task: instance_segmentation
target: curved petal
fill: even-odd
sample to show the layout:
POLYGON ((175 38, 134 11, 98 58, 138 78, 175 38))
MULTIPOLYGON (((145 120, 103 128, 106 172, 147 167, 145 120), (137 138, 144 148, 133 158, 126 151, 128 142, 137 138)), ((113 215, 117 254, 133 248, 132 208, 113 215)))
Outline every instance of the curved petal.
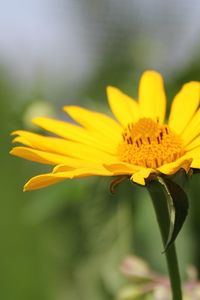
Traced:
POLYGON ((99 135, 98 135, 93 132, 89 132, 89 131, 79 126, 66 122, 48 118, 40 117, 32 119, 32 122, 42 128, 48 131, 66 139, 77 142, 85 144, 91 146, 95 148, 100 149, 106 152, 113 153, 114 150, 115 152, 115 146, 113 143, 109 143, 102 138, 100 140, 99 135))
POLYGON ((166 164, 165 164, 156 170, 164 174, 169 175, 175 174, 177 172, 182 168, 183 169, 187 172, 188 172, 191 166, 192 160, 192 158, 188 158, 184 156, 174 162, 166 164))
POLYGON ((183 139, 184 145, 190 144, 191 140, 192 142, 194 138, 200 134, 200 109, 197 110, 197 111, 181 135, 182 139, 183 139))
POLYGON ((122 162, 118 161, 120 162, 116 162, 108 164, 103 164, 104 167, 108 170, 114 174, 112 175, 131 175, 139 170, 141 170, 142 167, 122 162))
POLYGON ((63 156, 56 154, 51 153, 37 150, 25 147, 14 147, 10 152, 12 155, 26 159, 32 161, 44 164, 52 165, 63 164, 65 163, 66 164, 74 166, 75 163, 75 165, 79 163, 79 161, 69 157, 63 156))
POLYGON ((52 175, 50 172, 49 174, 45 174, 36 176, 30 179, 24 186, 23 190, 24 192, 27 191, 35 190, 49 186, 59 182, 61 182, 65 180, 65 178, 53 176, 52 175))
POLYGON ((190 82, 186 84, 185 84, 180 91, 175 97, 173 101, 169 118, 169 125, 177 134, 181 134, 188 124, 194 115, 199 106, 200 100, 200 83, 198 82, 190 82))
MULTIPOLYGON (((29 147, 32 147, 32 145, 28 140, 21 136, 16 136, 12 141, 12 143, 20 143, 29 147)), ((17 131, 13 132, 12 131, 12 135, 18 134, 17 133, 17 131)))
POLYGON ((55 166, 52 172, 53 173, 60 173, 65 172, 73 170, 72 169, 70 166, 72 165, 74 167, 73 169, 83 168, 98 168, 102 166, 101 164, 97 163, 96 164, 91 162, 81 161, 76 161, 78 162, 73 164, 75 165, 69 164, 71 163, 65 164, 59 164, 55 166))
POLYGON ((93 112, 84 108, 76 106, 66 106, 62 109, 67 113, 68 113, 70 117, 87 129, 90 130, 94 130, 92 131, 98 132, 102 135, 115 142, 118 143, 121 139, 123 129, 122 128, 118 123, 109 117, 104 114, 93 112))
POLYGON ((139 87, 139 103, 141 111, 142 116, 145 117, 151 118, 156 121, 158 120, 161 124, 164 122, 166 109, 166 98, 162 76, 157 72, 153 71, 148 71, 144 72, 140 80, 139 87))
POLYGON ((129 123, 136 122, 139 118, 140 116, 138 103, 135 101, 130 97, 115 87, 109 86, 107 88, 107 95, 110 108, 117 120, 121 123, 123 127, 126 127, 129 123))
POLYGON ((131 180, 136 183, 141 185, 145 185, 145 179, 147 179, 150 175, 151 173, 155 173, 156 171, 152 169, 148 168, 142 168, 142 169, 138 171, 131 176, 131 180))
POLYGON ((33 190, 43 188, 56 183, 62 181, 66 179, 78 178, 92 176, 112 176, 112 173, 102 167, 101 169, 100 167, 97 169, 92 169, 86 168, 82 169, 78 169, 66 172, 56 173, 51 173, 39 175, 32 178, 26 183, 24 187, 24 191, 33 190))
POLYGON ((85 145, 62 139, 52 137, 48 137, 33 133, 25 131, 17 131, 12 134, 18 134, 19 136, 23 138, 22 143, 27 141, 27 143, 26 144, 36 149, 44 151, 51 152, 57 154, 76 158, 88 161, 92 161, 109 162, 115 160, 116 160, 116 158, 105 152, 100 150, 95 149, 91 146, 85 145))

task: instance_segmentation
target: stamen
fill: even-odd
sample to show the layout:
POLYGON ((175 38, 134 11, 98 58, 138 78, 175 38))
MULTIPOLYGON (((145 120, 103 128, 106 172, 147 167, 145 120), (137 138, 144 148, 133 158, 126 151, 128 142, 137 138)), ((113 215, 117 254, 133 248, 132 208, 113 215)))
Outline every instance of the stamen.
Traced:
POLYGON ((132 164, 155 169, 166 163, 172 162, 181 157, 185 152, 182 145, 182 142, 179 136, 175 133, 166 125, 162 125, 156 122, 149 118, 141 118, 138 122, 134 123, 129 123, 124 131, 122 135, 123 139, 118 149, 118 155, 120 160, 132 164))
POLYGON ((158 166, 158 160, 159 159, 155 158, 155 164, 157 168, 158 166))

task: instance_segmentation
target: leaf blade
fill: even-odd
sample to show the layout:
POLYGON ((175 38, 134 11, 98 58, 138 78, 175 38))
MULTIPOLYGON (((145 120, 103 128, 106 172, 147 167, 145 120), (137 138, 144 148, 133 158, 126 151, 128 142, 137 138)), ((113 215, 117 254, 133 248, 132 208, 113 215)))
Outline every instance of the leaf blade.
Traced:
POLYGON ((168 237, 164 247, 164 252, 167 251, 170 246, 176 239, 185 221, 188 214, 189 203, 188 202, 187 196, 183 189, 176 183, 167 178, 164 178, 158 177, 158 180, 162 186, 163 189, 166 196, 169 212, 169 216, 170 220, 168 237))

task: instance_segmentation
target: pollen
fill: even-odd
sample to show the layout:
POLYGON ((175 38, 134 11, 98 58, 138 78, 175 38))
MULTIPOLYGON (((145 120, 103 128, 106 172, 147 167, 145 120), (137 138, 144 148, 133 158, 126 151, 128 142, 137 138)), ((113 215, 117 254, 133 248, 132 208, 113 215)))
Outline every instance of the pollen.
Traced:
POLYGON ((138 122, 134 123, 130 123, 125 129, 122 135, 123 139, 118 148, 118 155, 121 161, 141 166, 155 169, 167 163, 173 162, 182 156, 185 152, 182 143, 181 138, 166 125, 162 125, 156 122, 149 118, 141 118, 138 122))

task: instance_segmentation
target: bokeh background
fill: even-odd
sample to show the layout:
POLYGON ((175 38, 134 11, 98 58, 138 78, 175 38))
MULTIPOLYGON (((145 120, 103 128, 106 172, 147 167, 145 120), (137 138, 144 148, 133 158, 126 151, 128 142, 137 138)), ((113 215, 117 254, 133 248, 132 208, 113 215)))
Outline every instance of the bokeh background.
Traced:
MULTIPOLYGON (((128 182, 122 184, 114 197, 109 192, 109 179, 97 178, 69 181, 38 191, 22 193, 22 185, 31 177, 42 172, 48 172, 48 167, 9 156, 8 152, 12 148, 10 132, 16 129, 33 129, 30 121, 32 117, 42 115, 65 119, 61 107, 66 104, 77 104, 99 111, 108 112, 105 91, 106 85, 115 85, 130 95, 136 97, 138 80, 144 69, 156 69, 164 75, 169 104, 183 83, 187 81, 200 79, 200 4, 198 0, 171 0, 167 1, 157 0, 64 0, 13 0, 1 1, 0 20, 0 96, 1 152, 0 159, 1 165, 0 196, 0 299, 7 300, 104 300, 115 299, 117 292, 127 283, 120 271, 120 263, 127 254, 135 254, 147 260, 155 270, 165 273, 166 269, 161 242, 152 206, 146 190, 132 185, 128 182)), ((183 229, 177 240, 181 272, 184 279, 186 266, 193 263, 200 272, 200 202, 199 181, 200 177, 197 173, 190 181, 188 192, 190 200, 190 212, 183 229)))

